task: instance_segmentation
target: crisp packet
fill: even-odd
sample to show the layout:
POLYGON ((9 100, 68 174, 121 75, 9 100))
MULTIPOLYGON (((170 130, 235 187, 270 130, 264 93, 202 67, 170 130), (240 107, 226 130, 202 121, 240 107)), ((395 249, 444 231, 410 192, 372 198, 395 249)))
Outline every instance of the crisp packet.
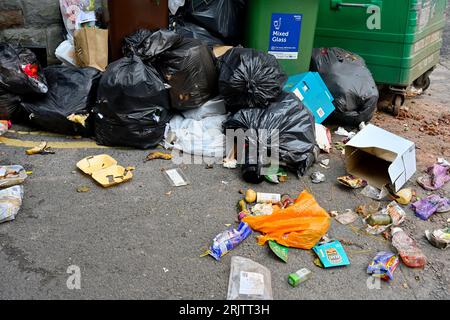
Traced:
POLYGON ((399 263, 399 259, 394 253, 388 252, 379 252, 372 261, 368 267, 367 272, 374 277, 380 278, 386 281, 393 280, 393 274, 399 263))
POLYGON ((219 234, 214 238, 213 243, 208 252, 213 258, 219 261, 224 255, 235 248, 249 236, 252 232, 252 231, 248 224, 244 222, 241 222, 237 229, 231 228, 219 234))

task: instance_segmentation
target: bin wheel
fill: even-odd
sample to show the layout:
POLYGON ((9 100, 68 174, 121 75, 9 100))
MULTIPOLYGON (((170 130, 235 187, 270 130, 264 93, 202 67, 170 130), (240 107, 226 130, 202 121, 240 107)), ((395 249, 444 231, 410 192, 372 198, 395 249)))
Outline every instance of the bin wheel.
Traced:
POLYGON ((392 112, 394 116, 398 116, 400 111, 400 108, 404 105, 405 99, 404 95, 395 95, 393 101, 392 108, 392 112))
POLYGON ((427 73, 422 76, 415 81, 414 82, 414 87, 419 88, 417 89, 422 89, 424 93, 429 88, 431 84, 431 80, 429 74, 430 73, 427 73))

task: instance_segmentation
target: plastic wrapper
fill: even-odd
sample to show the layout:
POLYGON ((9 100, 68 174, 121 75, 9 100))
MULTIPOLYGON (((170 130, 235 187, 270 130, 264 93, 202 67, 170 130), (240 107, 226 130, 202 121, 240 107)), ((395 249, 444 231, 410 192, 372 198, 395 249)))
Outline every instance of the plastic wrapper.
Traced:
POLYGON ((234 48, 229 50, 220 58, 218 63, 219 75, 219 91, 225 100, 227 107, 232 113, 244 108, 261 108, 269 106, 271 102, 275 101, 283 91, 284 85, 287 80, 287 76, 283 71, 276 58, 269 54, 254 49, 242 48, 234 48))
POLYGON ((386 281, 395 279, 393 275, 399 263, 399 259, 394 253, 388 252, 381 252, 377 254, 368 267, 367 272, 374 277, 380 278, 386 281))
POLYGON ((449 166, 439 164, 435 164, 426 170, 427 176, 422 176, 417 179, 418 183, 426 190, 435 191, 443 187, 446 183, 450 181, 450 177, 449 166))
POLYGON ((335 99, 334 103, 336 110, 330 117, 331 121, 344 125, 357 126, 362 122, 369 122, 372 118, 376 110, 379 96, 378 89, 370 71, 367 67, 364 60, 359 56, 339 48, 321 48, 313 50, 312 58, 311 71, 315 71, 319 72, 326 85, 335 99))
POLYGON ((214 238, 213 243, 210 248, 209 253, 214 259, 219 260, 227 253, 235 248, 249 236, 252 232, 247 223, 241 222, 237 229, 231 228, 219 234, 214 238))
POLYGON ((22 203, 23 195, 23 186, 14 186, 6 189, 0 190, 0 223, 14 220, 21 207, 22 203))
POLYGON ((258 237, 258 243, 263 246, 267 241, 272 240, 283 246, 309 250, 314 247, 327 232, 330 226, 330 217, 326 211, 318 204, 312 195, 305 191, 296 199, 294 204, 282 210, 275 205, 272 215, 255 217, 249 216, 243 219, 253 230, 261 232, 262 236, 258 237))
POLYGON ((91 112, 96 102, 98 85, 102 74, 98 70, 91 68, 78 68, 63 66, 52 66, 45 69, 44 73, 49 85, 49 92, 45 95, 35 98, 36 97, 25 98, 22 104, 29 116, 31 122, 44 130, 63 134, 72 135, 92 136, 93 132, 91 112))
MULTIPOLYGON (((271 103, 267 109, 255 108, 257 109, 243 109, 230 117, 224 125, 225 129, 244 129, 242 130, 254 129, 256 134, 248 136, 249 144, 256 146, 261 143, 263 147, 270 147, 267 137, 257 135, 260 129, 266 129, 268 136, 277 129, 279 136, 279 146, 280 160, 289 168, 298 175, 304 175, 307 169, 314 163, 315 159, 314 151, 316 147, 315 126, 314 120, 311 113, 300 101, 293 93, 283 93, 276 102, 271 103)), ((246 159, 245 163, 257 162, 260 165, 266 165, 263 155, 258 155, 258 160, 249 155, 252 159, 246 159)))
POLYGON ((23 167, 18 165, 14 165, 10 166, 0 166, 0 188, 5 188, 10 187, 21 184, 26 180, 28 176, 23 167))
POLYGON ((0 43, 0 87, 1 87, 11 93, 22 95, 46 93, 48 89, 44 75, 36 57, 33 52, 16 44, 0 43))
POLYGON ((99 102, 95 108, 95 132, 96 140, 99 144, 111 146, 124 146, 145 149, 156 146, 163 140, 166 125, 170 120, 170 103, 167 89, 162 79, 154 68, 143 63, 141 59, 136 56, 132 58, 123 58, 109 65, 100 82, 98 93, 99 102))
POLYGON ((272 286, 271 281, 271 273, 267 268, 249 259, 237 256, 238 257, 232 257, 231 262, 231 266, 227 296, 227 300, 273 300, 272 286))
POLYGON ((431 195, 424 198, 413 203, 411 206, 415 213, 417 217, 423 220, 427 220, 435 213, 442 213, 450 211, 450 199, 436 195, 431 195))
POLYGON ((380 234, 392 227, 396 227, 403 223, 406 218, 406 212, 393 200, 388 206, 377 213, 368 216, 365 220, 367 224, 366 232, 375 235, 380 234), (386 223, 382 221, 381 217, 383 216, 390 217, 390 223, 386 223), (380 221, 376 224, 370 221, 380 221), (375 224, 376 225, 370 225, 369 223, 375 224))
POLYGON ((187 17, 196 23, 202 26, 214 34, 217 35, 223 39, 228 43, 234 45, 241 42, 244 28, 246 1, 244 0, 187 0, 186 7, 187 17))
POLYGON ((447 249, 450 244, 450 227, 448 227, 448 228, 435 230, 431 232, 430 230, 425 230, 425 235, 428 241, 434 246, 440 249, 447 249))
POLYGON ((160 73, 165 81, 170 85, 170 90, 171 104, 172 108, 182 111, 198 108, 217 94, 217 75, 212 52, 207 45, 203 44, 200 40, 185 38, 172 31, 162 30, 153 33, 148 30, 140 30, 124 40, 124 47, 123 51, 126 56, 137 55, 148 64, 152 64, 160 73))

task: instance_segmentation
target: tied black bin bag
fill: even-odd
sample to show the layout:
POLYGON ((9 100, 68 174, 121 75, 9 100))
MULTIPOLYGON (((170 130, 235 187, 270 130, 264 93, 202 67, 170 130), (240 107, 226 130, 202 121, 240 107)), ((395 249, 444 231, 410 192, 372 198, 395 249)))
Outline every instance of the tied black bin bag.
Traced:
POLYGON ((376 85, 371 73, 367 67, 364 60, 360 56, 339 48, 322 48, 313 50, 311 69, 320 73, 321 76, 335 99, 334 103, 336 110, 330 118, 330 122, 335 122, 344 125, 357 126, 362 122, 369 122, 372 118, 376 110, 379 97, 379 93, 376 85))
MULTIPOLYGON (((314 163, 315 159, 314 151, 316 147, 315 128, 315 122, 312 114, 293 93, 282 93, 279 97, 277 101, 271 103, 268 108, 263 108, 243 109, 231 116, 224 124, 224 129, 241 129, 245 130, 254 129, 257 133, 259 129, 266 129, 269 136, 272 130, 278 130, 279 136, 279 145, 280 161, 293 171, 299 175, 304 175, 307 169, 314 163)), ((247 144, 254 146, 259 144, 268 145, 272 142, 266 140, 260 131, 256 137, 250 135, 247 144)), ((258 171, 264 165, 266 165, 259 154, 257 163, 258 171)), ((249 171, 248 166, 243 165, 243 171, 249 171)), ((254 157, 246 157, 245 161, 252 158, 255 163, 254 157)))
POLYGON ((250 108, 265 107, 269 105, 271 101, 276 100, 283 90, 284 85, 287 80, 287 76, 283 71, 277 60, 274 56, 253 49, 241 48, 233 48, 227 52, 220 58, 218 63, 219 73, 219 92, 223 97, 230 112, 235 112, 243 108, 250 108))
POLYGON ((48 89, 44 75, 36 57, 34 53, 28 49, 24 48, 17 44, 0 43, 0 87, 11 93, 20 95, 33 94, 41 94, 46 93, 48 89))
POLYGON ((174 18, 171 24, 171 30, 172 30, 181 36, 187 38, 191 38, 199 40, 210 47, 224 45, 224 42, 220 39, 214 36, 204 28, 193 23, 187 22, 182 20, 178 18, 178 19, 174 18))
POLYGON ((160 76, 152 66, 144 64, 139 57, 135 56, 131 58, 123 58, 109 65, 100 82, 98 93, 99 102, 95 109, 95 132, 96 140, 100 145, 132 147, 143 149, 147 149, 158 145, 163 139, 166 125, 170 118, 169 108, 170 104, 168 92, 160 76))
POLYGON ((18 118, 22 114, 21 100, 19 96, 15 94, 9 92, 5 90, 0 87, 0 120, 14 120, 18 118))
POLYGON ((142 59, 147 64, 151 64, 159 71, 163 78, 170 86, 170 95, 172 108, 180 111, 184 111, 197 108, 215 96, 217 91, 217 75, 212 52, 207 45, 196 39, 185 38, 172 31, 162 30, 153 33, 147 30, 141 30, 136 33, 128 37, 124 41, 124 55, 129 56, 136 55, 142 59))
POLYGON ((245 11, 246 7, 245 0, 188 0, 185 6, 188 19, 205 28, 213 34, 218 36, 225 40, 229 44, 236 45, 241 42, 244 31, 245 11))
POLYGON ((64 134, 71 135, 92 136, 93 132, 91 113, 96 101, 96 96, 98 85, 101 75, 99 71, 93 68, 77 68, 65 66, 50 66, 43 71, 48 82, 49 90, 46 95, 25 97, 22 104, 26 112, 30 114, 29 118, 31 122, 44 130, 64 134))

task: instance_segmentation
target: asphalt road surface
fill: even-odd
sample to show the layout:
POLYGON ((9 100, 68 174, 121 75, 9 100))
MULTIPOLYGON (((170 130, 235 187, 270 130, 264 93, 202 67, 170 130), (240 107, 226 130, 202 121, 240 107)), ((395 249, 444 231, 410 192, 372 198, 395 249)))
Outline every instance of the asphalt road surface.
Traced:
MULTIPOLYGON (((411 269, 401 265, 395 273, 395 279, 376 288, 367 285, 366 268, 372 257, 379 251, 392 250, 390 243, 380 236, 375 237, 364 234, 362 221, 357 221, 353 226, 343 226, 332 220, 329 236, 342 241, 352 263, 346 268, 324 270, 314 266, 312 252, 292 249, 287 264, 276 259, 267 247, 258 246, 254 234, 219 262, 209 257, 200 257, 216 234, 226 229, 226 224, 235 224, 237 202, 240 198, 238 191, 250 187, 240 179, 239 170, 228 170, 217 164, 213 169, 206 169, 204 164, 181 166, 191 185, 178 188, 171 187, 160 169, 176 167, 170 162, 159 160, 143 163, 148 151, 86 148, 81 144, 88 141, 44 134, 33 134, 17 131, 29 129, 15 126, 7 138, 22 141, 50 141, 78 143, 74 148, 55 149, 56 155, 25 156, 24 147, 18 147, 16 140, 9 140, 9 145, 0 145, 0 164, 20 164, 33 172, 24 185, 25 193, 23 206, 15 221, 0 226, 0 299, 226 299, 231 257, 237 255, 249 258, 271 269, 274 299, 450 299, 450 262, 448 251, 442 251, 431 246, 424 237, 424 230, 441 228, 450 217, 449 213, 436 216, 425 222, 416 218, 410 209, 406 209, 408 218, 403 227, 416 239, 429 261, 425 269, 411 269), (77 170, 75 165, 81 158, 102 153, 109 154, 124 166, 135 165, 134 178, 128 183, 109 189, 103 189, 77 170), (305 267, 313 272, 312 279, 294 289, 287 284, 287 275, 305 267), (67 285, 71 266, 79 267, 81 275, 81 289, 70 290, 67 285), (90 192, 77 193, 79 186, 90 186, 90 192)), ((358 192, 345 189, 335 183, 337 177, 346 174, 341 153, 334 151, 333 155, 321 157, 332 159, 329 171, 315 166, 326 174, 327 183, 312 185, 308 176, 297 180, 292 174, 288 182, 277 186, 264 183, 253 188, 260 191, 297 195, 304 189, 310 190, 326 210, 344 210, 368 202, 358 192)), ((448 62, 450 48, 450 32, 446 30, 443 54, 443 66, 448 62)), ((425 195, 412 179, 409 185, 425 195)), ((450 196, 450 184, 440 194, 450 196)), ((448 75, 448 69, 439 71, 448 75)))

